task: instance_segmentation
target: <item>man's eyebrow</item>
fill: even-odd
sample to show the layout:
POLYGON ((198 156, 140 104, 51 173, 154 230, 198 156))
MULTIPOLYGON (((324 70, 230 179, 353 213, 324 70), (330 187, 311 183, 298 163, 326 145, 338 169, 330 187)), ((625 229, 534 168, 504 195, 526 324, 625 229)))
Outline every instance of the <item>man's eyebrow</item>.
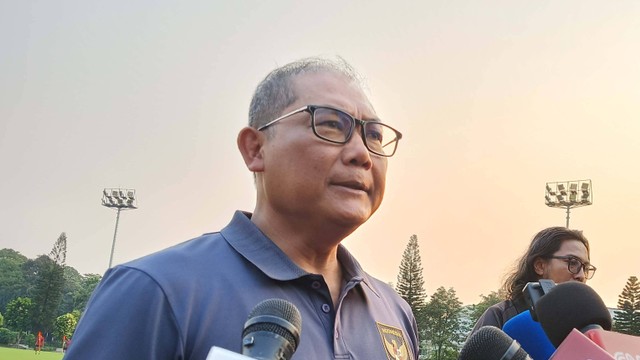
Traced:
POLYGON ((364 118, 363 116, 362 120, 364 121, 373 122, 378 122, 383 123, 383 122, 380 118, 376 117, 370 118, 364 118))

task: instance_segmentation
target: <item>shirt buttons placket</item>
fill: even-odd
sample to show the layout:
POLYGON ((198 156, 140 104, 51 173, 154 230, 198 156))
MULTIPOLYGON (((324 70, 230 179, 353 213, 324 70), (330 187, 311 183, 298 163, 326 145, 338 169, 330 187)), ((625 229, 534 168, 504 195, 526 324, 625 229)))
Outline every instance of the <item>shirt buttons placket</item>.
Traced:
POLYGON ((331 309, 330 305, 325 303, 325 304, 322 305, 322 311, 326 313, 328 313, 332 310, 331 309))

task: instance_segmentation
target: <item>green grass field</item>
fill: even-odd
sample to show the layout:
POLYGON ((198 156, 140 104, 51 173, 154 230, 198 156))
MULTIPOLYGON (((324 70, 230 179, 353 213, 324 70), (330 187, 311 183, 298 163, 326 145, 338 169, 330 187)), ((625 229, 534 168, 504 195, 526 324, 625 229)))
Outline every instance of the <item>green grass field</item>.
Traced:
POLYGON ((44 351, 39 354, 35 354, 33 349, 26 350, 0 347, 0 359, 3 360, 58 360, 62 359, 63 354, 54 352, 44 352, 44 351))

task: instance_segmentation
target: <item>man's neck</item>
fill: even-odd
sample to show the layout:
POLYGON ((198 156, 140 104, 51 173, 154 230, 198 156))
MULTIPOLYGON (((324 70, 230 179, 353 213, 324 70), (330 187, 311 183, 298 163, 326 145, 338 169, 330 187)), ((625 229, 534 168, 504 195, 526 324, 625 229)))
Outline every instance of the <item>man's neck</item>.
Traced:
POLYGON ((253 214, 251 221, 269 238, 297 265, 304 270, 310 273, 322 275, 329 289, 334 305, 337 305, 343 283, 343 273, 337 254, 339 245, 343 238, 354 230, 342 230, 338 227, 324 225, 315 229, 313 225, 307 224, 300 225, 300 221, 285 221, 274 219, 267 219, 259 214, 253 214), (333 228, 333 232, 328 230, 333 228))

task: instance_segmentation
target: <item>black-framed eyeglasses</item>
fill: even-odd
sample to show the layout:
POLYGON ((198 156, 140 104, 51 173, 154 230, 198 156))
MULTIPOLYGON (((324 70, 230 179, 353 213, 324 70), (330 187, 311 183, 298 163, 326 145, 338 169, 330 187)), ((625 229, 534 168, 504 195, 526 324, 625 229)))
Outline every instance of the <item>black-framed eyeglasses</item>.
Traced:
POLYGON ((402 137, 402 133, 387 125, 377 121, 366 121, 355 118, 349 114, 341 110, 325 106, 307 105, 279 117, 257 128, 260 131, 288 117, 301 112, 308 112, 311 116, 311 123, 314 134, 318 137, 329 142, 339 144, 346 144, 352 137, 356 123, 360 125, 362 138, 367 149, 374 154, 385 157, 389 157, 393 156, 397 148, 397 144, 402 137))
POLYGON ((573 256, 548 256, 548 258, 557 259, 563 260, 563 261, 567 262, 569 272, 573 274, 578 274, 582 268, 585 278, 590 280, 594 275, 594 274, 597 269, 596 267, 590 264, 585 264, 579 259, 573 256))

